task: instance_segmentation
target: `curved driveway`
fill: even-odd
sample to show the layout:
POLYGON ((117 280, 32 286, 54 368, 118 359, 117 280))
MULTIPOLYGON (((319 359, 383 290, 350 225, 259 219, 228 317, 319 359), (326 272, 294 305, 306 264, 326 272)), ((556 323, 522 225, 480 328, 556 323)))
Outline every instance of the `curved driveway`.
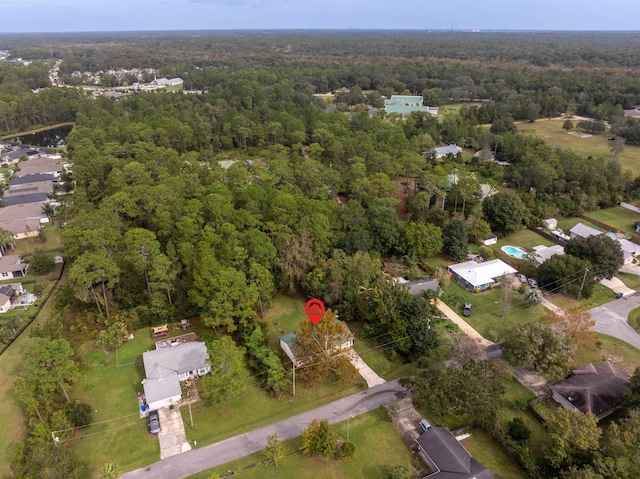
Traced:
POLYGON ((590 309, 589 312, 596 323, 592 330, 612 336, 640 349, 640 335, 628 324, 627 319, 629 312, 636 308, 640 307, 640 293, 623 298, 617 299, 598 307, 590 309))
POLYGON ((317 408, 214 444, 199 448, 162 460, 151 465, 124 474, 121 479, 181 479, 194 474, 262 450, 265 445, 268 436, 277 433, 280 440, 288 440, 301 436, 304 430, 313 419, 326 419, 331 423, 343 422, 349 418, 378 408, 393 400, 408 397, 408 391, 398 383, 397 379, 368 389, 317 408))

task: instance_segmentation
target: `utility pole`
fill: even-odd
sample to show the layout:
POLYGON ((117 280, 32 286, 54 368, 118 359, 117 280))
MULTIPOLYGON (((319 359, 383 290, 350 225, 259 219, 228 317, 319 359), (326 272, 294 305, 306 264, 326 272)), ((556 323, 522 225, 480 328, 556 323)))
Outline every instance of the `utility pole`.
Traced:
POLYGON ((295 383, 295 374, 296 366, 295 361, 292 361, 293 369, 293 394, 294 398, 296 396, 295 383))
POLYGON ((582 282, 578 297, 578 301, 579 299, 580 301, 581 295, 586 278, 587 273, 589 272, 589 268, 585 268, 585 271, 582 282))

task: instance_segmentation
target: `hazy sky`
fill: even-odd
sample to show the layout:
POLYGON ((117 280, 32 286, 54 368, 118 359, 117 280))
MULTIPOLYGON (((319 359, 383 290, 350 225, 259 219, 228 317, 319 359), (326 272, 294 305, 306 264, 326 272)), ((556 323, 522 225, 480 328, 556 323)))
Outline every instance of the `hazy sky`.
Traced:
POLYGON ((137 30, 242 29, 349 29, 491 29, 606 30, 640 30, 640 0, 374 0, 0 0, 0 30, 6 32, 125 31, 137 30))

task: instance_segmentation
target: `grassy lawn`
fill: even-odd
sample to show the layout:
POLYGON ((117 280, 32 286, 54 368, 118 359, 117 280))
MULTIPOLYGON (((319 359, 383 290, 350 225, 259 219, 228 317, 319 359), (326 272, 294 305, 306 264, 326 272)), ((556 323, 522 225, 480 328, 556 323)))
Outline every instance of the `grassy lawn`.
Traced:
POLYGON ((520 417, 531 432, 529 443, 532 452, 537 453, 541 452, 544 445, 547 439, 547 435, 542 424, 530 413, 526 407, 527 403, 535 398, 534 394, 525 387, 514 378, 511 378, 503 382, 505 388, 505 392, 501 400, 501 407, 496 418, 505 425, 515 417, 520 417))
POLYGON ((499 251, 502 246, 508 245, 517 246, 530 250, 535 246, 541 245, 548 246, 552 246, 556 244, 533 231, 527 229, 523 229, 513 233, 506 237, 499 238, 497 244, 491 247, 499 251))
MULTIPOLYGON (((356 339, 354 343, 354 348, 366 363, 379 375, 387 380, 391 380, 411 374, 414 370, 416 365, 412 363, 403 363, 398 360, 393 360, 389 358, 385 352, 385 346, 372 339, 356 339)), ((349 327, 356 337, 360 337, 364 324, 356 322, 350 322, 349 327)))
MULTIPOLYGON (((403 465, 411 470, 412 453, 401 436, 387 418, 386 412, 383 408, 350 419, 349 438, 356 448, 354 459, 339 461, 306 457, 299 453, 300 438, 284 442, 288 454, 287 461, 278 467, 262 464, 263 457, 260 452, 192 476, 189 479, 209 479, 215 471, 223 477, 231 470, 235 472, 233 477, 240 479, 279 479, 284 478, 311 479, 319 478, 338 479, 386 479, 384 468, 388 465, 403 465)), ((333 426, 334 430, 345 440, 347 427, 346 423, 340 423, 333 426)))
POLYGON ((615 296, 612 290, 600 284, 595 284, 593 295, 589 298, 578 301, 576 298, 570 297, 564 294, 556 293, 545 293, 545 298, 565 310, 575 307, 579 305, 587 309, 603 305, 615 299, 615 296))
POLYGON ((618 206, 616 207, 589 212, 586 215, 596 220, 614 227, 620 231, 626 233, 635 233, 634 223, 640 219, 640 214, 618 206))
POLYGON ((598 334, 598 341, 581 342, 570 364, 571 369, 587 363, 598 363, 606 360, 612 363, 629 374, 632 374, 636 368, 640 367, 640 351, 632 346, 616 338, 602 334, 598 334))
POLYGON ((300 321, 308 320, 304 309, 306 300, 302 294, 294 296, 278 293, 273 300, 273 306, 266 312, 264 320, 267 324, 267 332, 269 344, 274 349, 280 350, 279 339, 280 335, 296 332, 299 328, 300 321))
POLYGON ((512 460, 501 450, 500 446, 483 431, 479 429, 474 429, 471 433, 470 437, 461 441, 461 443, 470 454, 489 469, 492 473, 495 479, 526 479, 526 476, 512 460))
POLYGON ((618 160, 624 169, 628 169, 632 171, 634 177, 640 174, 640 147, 636 146, 626 145, 623 152, 615 157, 609 148, 611 143, 607 140, 608 132, 597 134, 587 138, 580 138, 567 134, 562 128, 564 119, 559 120, 538 120, 534 123, 519 124, 519 131, 532 131, 547 143, 554 146, 571 150, 577 154, 585 157, 590 155, 595 158, 599 157, 606 161, 614 158, 618 160))
MULTIPOLYGON (((137 392, 142 392, 141 380, 145 377, 142 365, 133 365, 116 369, 115 354, 95 349, 91 343, 83 347, 86 364, 85 375, 77 384, 74 390, 75 397, 91 405, 94 410, 93 425, 82 430, 75 440, 70 441, 79 457, 87 460, 91 477, 97 477, 100 467, 109 462, 116 462, 125 470, 143 466, 159 459, 159 444, 157 438, 148 433, 146 420, 139 417, 137 392)), ((137 333, 137 338, 144 335, 137 333)))
POLYGON ((348 386, 337 383, 319 384, 312 387, 296 384, 296 397, 292 396, 288 390, 279 397, 275 397, 264 391, 254 379, 246 380, 246 386, 238 393, 234 395, 224 404, 212 404, 208 401, 202 400, 191 407, 195 427, 191 428, 188 408, 181 408, 187 436, 190 441, 196 440, 201 445, 211 444, 219 441, 292 416, 354 393, 360 390, 356 385, 348 386))
POLYGON ((500 288, 477 294, 467 290, 453 280, 447 285, 446 294, 442 297, 452 309, 460 314, 462 305, 469 301, 473 306, 472 314, 464 319, 484 337, 493 341, 497 338, 491 332, 496 332, 498 342, 519 324, 533 322, 547 311, 540 304, 528 309, 522 295, 517 293, 510 293, 504 319, 502 315, 502 308, 503 294, 500 288))
MULTIPOLYGON (((594 228, 600 228, 595 225, 581 218, 577 217, 570 217, 568 218, 558 219, 558 227, 568 234, 569 230, 574 227, 577 223, 581 223, 594 228)), ((591 214, 590 212, 587 216, 591 214)))
MULTIPOLYGON (((29 332, 33 327, 51 316, 53 300, 50 300, 44 307, 35 321, 27 329, 0 357, 0 402, 2 406, 0 410, 0 422, 3 426, 0 430, 0 457, 5 458, 4 454, 10 444, 23 441, 26 433, 26 424, 21 405, 18 401, 12 389, 14 381, 22 369, 22 355, 30 341, 29 332)), ((0 477, 7 477, 9 473, 9 465, 6 460, 0 460, 0 477)))
POLYGON ((636 331, 640 331, 640 308, 636 308, 629 313, 627 320, 629 325, 635 329, 636 331))

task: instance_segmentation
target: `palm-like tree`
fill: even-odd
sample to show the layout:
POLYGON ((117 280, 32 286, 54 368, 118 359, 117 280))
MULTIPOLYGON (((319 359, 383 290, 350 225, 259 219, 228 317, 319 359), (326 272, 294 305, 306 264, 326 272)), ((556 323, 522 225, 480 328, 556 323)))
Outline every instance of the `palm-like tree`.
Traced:
POLYGON ((543 295, 539 288, 533 288, 526 291, 524 297, 525 301, 529 307, 542 303, 543 295))
POLYGON ((49 203, 44 203, 42 207, 42 213, 46 215, 47 216, 50 221, 55 214, 55 207, 53 206, 49 203))

